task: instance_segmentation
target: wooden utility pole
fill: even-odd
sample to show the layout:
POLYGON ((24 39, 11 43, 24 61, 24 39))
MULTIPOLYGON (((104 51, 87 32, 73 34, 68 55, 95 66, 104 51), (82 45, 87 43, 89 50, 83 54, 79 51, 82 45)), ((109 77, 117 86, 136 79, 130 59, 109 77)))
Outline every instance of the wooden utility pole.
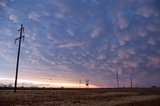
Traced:
POLYGON ((21 27, 18 31, 20 32, 20 36, 19 37, 15 39, 15 44, 18 39, 19 43, 18 49, 17 60, 16 69, 15 82, 14 93, 16 93, 17 89, 17 84, 18 70, 19 64, 20 50, 22 37, 24 41, 24 37, 26 36, 22 35, 24 31, 23 23, 22 25, 21 23, 21 27))

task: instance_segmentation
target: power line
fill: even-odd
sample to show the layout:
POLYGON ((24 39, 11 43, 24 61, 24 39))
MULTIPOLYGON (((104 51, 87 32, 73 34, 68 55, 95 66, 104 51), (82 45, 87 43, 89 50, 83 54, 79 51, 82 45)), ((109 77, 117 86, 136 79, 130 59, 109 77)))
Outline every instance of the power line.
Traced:
MULTIPOLYGON (((116 70, 116 78, 117 84, 117 88, 119 88, 119 77, 118 70, 116 70)), ((105 65, 107 66, 107 69, 112 70, 110 71, 115 72, 115 70, 114 70, 107 65, 109 64, 105 65)))
POLYGON ((18 39, 19 43, 18 49, 17 60, 16 69, 15 82, 14 93, 16 93, 17 89, 17 79, 18 75, 19 61, 20 53, 21 43, 22 37, 24 41, 24 37, 26 36, 22 35, 24 31, 23 23, 22 25, 21 23, 21 27, 18 31, 20 32, 20 36, 19 37, 15 39, 15 44, 18 39))

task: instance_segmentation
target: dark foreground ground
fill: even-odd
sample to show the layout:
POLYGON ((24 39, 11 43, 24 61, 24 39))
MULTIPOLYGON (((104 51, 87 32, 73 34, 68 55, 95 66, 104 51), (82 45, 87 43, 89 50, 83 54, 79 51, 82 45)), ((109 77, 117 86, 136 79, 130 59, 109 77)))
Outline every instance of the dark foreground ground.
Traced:
POLYGON ((147 88, 143 89, 138 88, 140 89, 70 89, 42 90, 18 90, 17 93, 13 93, 13 90, 0 90, 0 106, 48 106, 160 106, 160 88, 147 88))

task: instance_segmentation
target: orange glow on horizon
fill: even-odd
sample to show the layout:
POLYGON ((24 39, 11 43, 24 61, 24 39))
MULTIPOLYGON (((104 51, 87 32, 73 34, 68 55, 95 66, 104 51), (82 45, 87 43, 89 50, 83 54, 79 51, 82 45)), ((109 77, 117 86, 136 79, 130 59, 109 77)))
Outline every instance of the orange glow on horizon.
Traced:
MULTIPOLYGON (((37 86, 38 87, 51 87, 55 88, 58 87, 71 88, 98 88, 98 87, 94 85, 90 85, 87 87, 86 86, 85 84, 70 83, 57 83, 47 82, 37 81, 27 80, 19 79, 18 82, 18 84, 23 83, 29 84, 33 84, 37 86)), ((0 78, 0 80, 7 81, 14 81, 14 79, 8 78, 0 78)))

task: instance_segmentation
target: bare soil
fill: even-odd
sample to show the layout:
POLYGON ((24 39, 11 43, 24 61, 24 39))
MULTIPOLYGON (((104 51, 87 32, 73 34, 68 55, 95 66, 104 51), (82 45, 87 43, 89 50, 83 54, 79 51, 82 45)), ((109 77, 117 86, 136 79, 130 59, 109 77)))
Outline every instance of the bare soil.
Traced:
POLYGON ((87 89, 76 89, 72 90, 68 89, 56 90, 18 90, 17 93, 13 93, 13 90, 0 90, 0 106, 160 106, 160 88, 149 89, 149 88, 142 89, 138 88, 140 89, 87 89))

